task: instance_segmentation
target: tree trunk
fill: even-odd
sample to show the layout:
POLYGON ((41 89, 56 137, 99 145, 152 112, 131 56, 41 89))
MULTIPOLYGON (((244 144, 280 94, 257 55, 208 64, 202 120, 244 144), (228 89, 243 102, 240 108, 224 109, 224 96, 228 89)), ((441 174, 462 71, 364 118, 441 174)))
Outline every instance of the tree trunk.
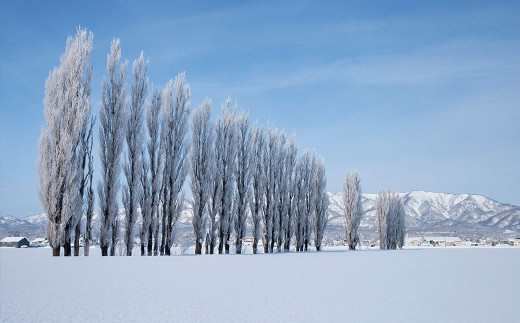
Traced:
POLYGON ((258 243, 256 239, 254 239, 253 244, 253 254, 257 254, 257 247, 258 243))
POLYGON ((58 247, 54 247, 52 248, 52 252, 53 256, 57 256, 58 258, 60 255, 60 251, 61 249, 59 245, 58 247))
POLYGON ((195 254, 202 254, 202 243, 198 240, 200 239, 197 239, 195 247, 195 254))
POLYGON ((226 242, 225 245, 225 253, 228 254, 229 254, 230 249, 230 245, 229 242, 226 242))
POLYGON ((209 234, 207 233, 205 241, 205 254, 209 254, 209 234))
POLYGON ((268 242, 264 242, 263 246, 264 248, 264 253, 269 253, 269 244, 268 242))
POLYGON ((154 256, 157 256, 159 253, 159 225, 157 222, 154 234, 154 239, 153 252, 154 256))
POLYGON ((101 246, 102 257, 103 256, 108 256, 108 246, 101 246))
POLYGON ((164 254, 168 256, 172 255, 171 254, 171 250, 169 246, 165 246, 164 254))
POLYGON ((84 244, 84 256, 89 256, 90 243, 89 239, 85 239, 84 244))
POLYGON ((71 251, 70 232, 70 224, 66 224, 64 231, 64 246, 63 244, 64 250, 64 256, 71 256, 71 251))
POLYGON ((321 245, 316 245, 316 251, 321 251, 321 245))
POLYGON ((162 225, 161 229, 162 235, 161 239, 160 252, 161 255, 164 255, 165 251, 166 227, 166 213, 164 210, 162 220, 162 225))
POLYGON ((152 256, 153 242, 153 232, 152 225, 150 225, 149 228, 148 236, 147 253, 148 256, 152 256))
POLYGON ((220 233, 220 239, 218 249, 219 254, 222 254, 223 253, 224 245, 224 234, 222 233, 220 233))
POLYGON ((71 256, 71 246, 70 239, 69 241, 65 241, 64 244, 64 256, 71 256))
POLYGON ((80 228, 81 222, 80 222, 76 225, 75 229, 74 248, 74 256, 79 256, 80 248, 80 238, 81 232, 80 228))
POLYGON ((145 243, 143 242, 141 242, 141 256, 145 256, 145 243))
MULTIPOLYGON (((119 225, 116 225, 116 227, 112 229, 112 243, 110 249, 110 256, 115 256, 115 250, 117 243, 117 236, 118 232, 117 232, 119 229, 119 225)), ((116 221, 118 221, 117 218, 116 221)))

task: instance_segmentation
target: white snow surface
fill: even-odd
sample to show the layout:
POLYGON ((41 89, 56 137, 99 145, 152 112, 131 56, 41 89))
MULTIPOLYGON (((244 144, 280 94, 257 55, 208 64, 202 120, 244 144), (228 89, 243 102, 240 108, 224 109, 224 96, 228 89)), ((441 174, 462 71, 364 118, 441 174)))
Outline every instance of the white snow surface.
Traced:
POLYGON ((520 288, 520 248, 475 248, 409 249, 393 251, 367 250, 348 252, 341 248, 332 249, 322 252, 246 255, 218 255, 155 257, 99 257, 99 249, 93 248, 90 257, 52 258, 50 248, 11 249, 1 248, 0 253, 0 305, 2 321, 16 322, 42 320, 52 322, 84 321, 97 322, 151 321, 202 322, 329 322, 404 322, 516 322, 520 316, 520 300, 517 295, 520 288))

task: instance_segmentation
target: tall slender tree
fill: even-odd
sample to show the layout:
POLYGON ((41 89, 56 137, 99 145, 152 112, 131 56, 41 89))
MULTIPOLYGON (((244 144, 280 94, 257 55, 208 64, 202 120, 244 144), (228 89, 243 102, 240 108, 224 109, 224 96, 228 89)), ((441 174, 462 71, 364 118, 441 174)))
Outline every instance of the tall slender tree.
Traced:
POLYGON ((315 202, 315 207, 313 223, 314 229, 314 239, 315 247, 317 251, 321 251, 322 242, 325 230, 328 220, 327 212, 329 200, 326 190, 325 166, 323 158, 318 158, 317 161, 315 171, 315 188, 316 186, 315 195, 316 193, 315 202))
POLYGON ((158 241, 159 233, 159 197, 161 187, 163 162, 161 157, 160 140, 160 124, 161 102, 161 92, 155 88, 152 95, 151 103, 148 103, 146 109, 146 121, 148 134, 147 151, 148 152, 147 165, 149 168, 149 178, 147 177, 144 182, 148 187, 149 197, 150 217, 143 229, 148 231, 147 238, 148 238, 147 249, 148 256, 157 255, 159 247, 158 241))
MULTIPOLYGON (((123 204, 125 207, 125 235, 124 239, 127 256, 131 256, 134 243, 134 226, 137 219, 139 202, 143 194, 142 179, 143 165, 142 167, 143 135, 143 108, 148 92, 148 84, 147 73, 149 62, 144 60, 144 53, 141 52, 140 57, 134 61, 132 70, 133 78, 133 82, 130 93, 131 97, 129 108, 129 114, 126 133, 127 153, 127 157, 124 166, 124 172, 126 179, 126 184, 123 190, 123 204)), ((146 219, 146 224, 149 219, 146 219)))
POLYGON ((285 165, 286 157, 286 149, 285 151, 286 137, 285 132, 282 130, 279 135, 277 145, 278 145, 277 150, 276 174, 275 178, 276 182, 276 188, 277 188, 275 197, 277 200, 277 208, 275 212, 273 234, 273 243, 276 242, 277 248, 277 252, 281 252, 283 248, 283 241, 285 234, 284 222, 286 221, 287 203, 288 198, 287 194, 286 169, 285 165))
POLYGON ((234 219, 236 238, 236 253, 241 255, 243 240, 245 238, 247 231, 246 221, 251 193, 251 179, 253 162, 252 149, 252 142, 251 133, 249 127, 249 115, 244 112, 236 118, 237 130, 237 155, 236 180, 237 193, 235 198, 236 208, 235 219, 234 219))
POLYGON ((294 220, 296 213, 296 195, 297 191, 296 182, 296 173, 297 149, 295 141, 295 135, 292 135, 289 140, 286 149, 285 173, 287 186, 286 214, 284 224, 285 228, 284 230, 285 234, 284 241, 284 250, 289 252, 292 237, 294 234, 294 220))
POLYGON ((215 166, 212 159, 214 140, 214 133, 213 124, 210 123, 211 111, 211 100, 205 99, 200 108, 193 114, 191 126, 192 131, 190 157, 190 185, 193 197, 193 217, 192 221, 194 230, 195 240, 195 254, 201 254, 203 242, 205 237, 205 227, 206 211, 207 202, 210 197, 213 186, 213 169, 215 166))
POLYGON ((87 143, 88 141, 87 160, 88 160, 87 173, 86 177, 88 182, 86 196, 86 210, 85 214, 86 218, 84 240, 84 256, 89 256, 90 246, 90 242, 92 239, 92 232, 91 234, 92 226, 93 209, 95 199, 93 187, 93 155, 92 151, 93 143, 93 138, 92 129, 96 119, 91 119, 90 132, 91 134, 88 138, 87 143))
POLYGON ((343 196, 345 229, 346 239, 350 250, 354 250, 359 242, 358 228, 360 224, 363 211, 362 210, 362 193, 360 183, 360 177, 358 171, 350 172, 347 171, 346 174, 343 186, 343 196))
POLYGON ((317 158, 315 153, 312 154, 306 149, 300 160, 298 168, 298 212, 297 214, 298 218, 296 222, 298 227, 297 236, 297 251, 307 251, 311 239, 313 224, 313 219, 315 210, 316 196, 316 183, 315 178, 317 163, 317 158))
POLYGON ((188 126, 188 120, 191 109, 189 99, 191 95, 189 84, 186 82, 185 73, 180 73, 175 79, 175 83, 171 79, 163 92, 162 101, 163 106, 162 113, 161 145, 163 150, 165 164, 163 169, 162 194, 162 210, 163 214, 162 229, 161 254, 169 255, 173 241, 174 228, 181 213, 183 205, 181 192, 188 170, 188 164, 186 161, 188 155, 189 143, 187 138, 188 126))
POLYGON ((67 38, 65 53, 60 57, 60 65, 51 71, 45 83, 44 112, 47 128, 42 129, 39 141, 39 156, 37 165, 39 176, 39 197, 48 219, 47 234, 54 256, 60 256, 60 247, 64 245, 64 255, 71 256, 70 234, 75 216, 81 216, 83 203, 79 190, 82 177, 79 153, 81 139, 79 135, 89 121, 90 109, 90 90, 91 68, 88 62, 90 53, 92 49, 93 35, 84 29, 78 28, 76 36, 67 38))
POLYGON ((275 214, 278 210, 277 185, 277 177, 278 173, 277 169, 278 155, 278 130, 271 126, 268 129, 268 135, 265 149, 263 166, 266 174, 265 199, 265 203, 263 213, 263 235, 264 253, 272 253, 274 244, 275 237, 273 236, 275 220, 275 214))
POLYGON ((236 115, 236 107, 232 110, 229 109, 231 99, 229 97, 222 106, 222 116, 217 120, 216 129, 216 149, 221 150, 220 158, 217 163, 218 171, 215 173, 220 177, 215 179, 220 182, 219 197, 220 197, 219 208, 219 245, 218 250, 220 254, 224 253, 229 253, 229 241, 232 225, 232 215, 234 211, 235 204, 233 203, 234 193, 234 179, 236 164, 237 149, 235 117, 236 115))
POLYGON ((107 57, 107 67, 108 79, 104 77, 102 88, 102 103, 99 114, 100 124, 99 133, 100 155, 102 174, 102 179, 98 186, 101 226, 99 239, 102 255, 107 257, 110 246, 110 255, 115 255, 119 227, 118 216, 118 197, 120 185, 119 177, 121 170, 121 154, 123 147, 127 121, 127 89, 125 84, 127 60, 120 65, 121 52, 119 39, 114 39, 111 44, 111 50, 107 57))
POLYGON ((263 216, 265 201, 266 176, 264 164, 266 139, 264 130, 256 125, 252 131, 252 184, 253 190, 250 203, 251 206, 253 239, 253 254, 257 254, 258 243, 260 239, 262 227, 261 223, 263 216))

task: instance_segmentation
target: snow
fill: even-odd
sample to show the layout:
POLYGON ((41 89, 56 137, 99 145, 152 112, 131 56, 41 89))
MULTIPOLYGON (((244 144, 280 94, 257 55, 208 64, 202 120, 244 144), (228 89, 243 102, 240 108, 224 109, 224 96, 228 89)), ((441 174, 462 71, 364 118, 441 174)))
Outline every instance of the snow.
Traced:
POLYGON ((93 248, 90 257, 52 258, 50 248, 31 249, 0 249, 1 321, 35 321, 45 317, 46 321, 167 321, 343 321, 483 322, 487 321, 516 322, 520 314, 520 305, 517 293, 520 288, 520 248, 475 248, 409 249, 393 251, 366 250, 351 252, 338 248, 322 252, 248 255, 217 255, 157 257, 99 257, 99 249, 93 248))
POLYGON ((26 237, 6 237, 2 239, 1 242, 18 242, 25 238, 26 237))

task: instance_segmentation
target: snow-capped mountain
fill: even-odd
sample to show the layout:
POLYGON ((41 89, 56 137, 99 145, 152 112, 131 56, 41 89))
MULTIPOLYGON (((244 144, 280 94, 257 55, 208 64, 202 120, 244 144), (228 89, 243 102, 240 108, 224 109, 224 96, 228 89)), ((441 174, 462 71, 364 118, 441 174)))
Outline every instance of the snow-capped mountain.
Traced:
MULTIPOLYGON (((520 232, 520 207, 508 204, 503 204, 480 195, 468 194, 460 194, 438 193, 418 191, 399 193, 404 203, 406 216, 407 230, 416 231, 439 231, 452 229, 460 232, 469 231, 473 232, 486 231, 504 232, 507 230, 520 232)), ((363 204, 364 216, 362 220, 361 227, 366 230, 376 230, 375 201, 377 194, 363 194, 363 204)), ((342 193, 329 194, 329 206, 330 218, 329 225, 334 226, 343 226, 343 210, 342 193)))
MULTIPOLYGON (((399 193, 403 199, 406 213, 407 231, 411 232, 415 231, 436 232, 455 231, 459 234, 510 233, 520 233, 520 207, 508 204, 503 204, 480 195, 439 193, 419 191, 413 191, 406 193, 399 193)), ((39 233, 45 232, 46 216, 44 213, 21 218, 16 218, 12 216, 0 216, 0 236, 19 235, 32 237, 39 233)), ((333 194, 329 193, 329 223, 327 230, 329 235, 343 230, 343 211, 342 192, 333 194)), ((375 204, 376 194, 363 194, 363 203, 364 215, 361 225, 361 230, 367 231, 376 231, 375 204)), ((191 230, 191 201, 186 199, 184 210, 178 223, 178 228, 184 231, 191 230)), ((99 231, 99 214, 94 212, 93 221, 93 232, 95 237, 99 231)), ((119 209, 119 216, 121 227, 124 227, 124 209, 119 209)), ((136 228, 141 225, 141 219, 137 219, 136 228)))

